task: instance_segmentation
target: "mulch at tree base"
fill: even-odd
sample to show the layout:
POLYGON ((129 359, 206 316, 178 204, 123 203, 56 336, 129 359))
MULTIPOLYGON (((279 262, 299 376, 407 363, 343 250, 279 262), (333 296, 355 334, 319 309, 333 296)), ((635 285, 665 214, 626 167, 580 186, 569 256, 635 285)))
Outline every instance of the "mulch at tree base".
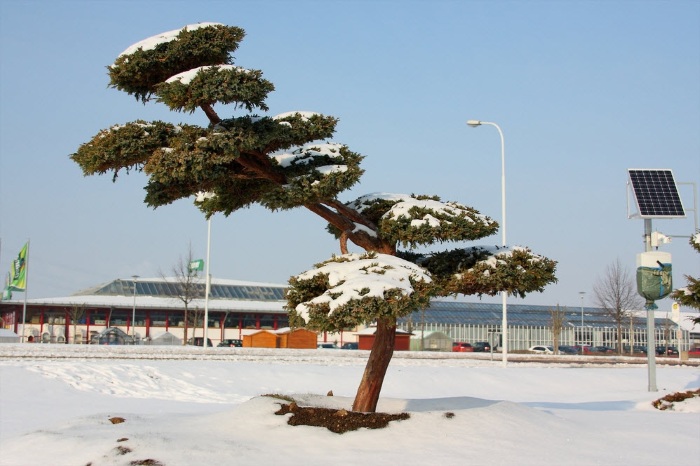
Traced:
POLYGON ((345 432, 352 431, 362 428, 375 429, 385 428, 391 421, 408 419, 411 416, 407 413, 392 414, 382 413, 364 413, 349 411, 342 409, 336 409, 313 407, 300 407, 296 403, 292 402, 288 404, 282 404, 279 410, 275 414, 280 415, 293 414, 288 420, 288 424, 293 426, 302 425, 324 427, 333 432, 341 434, 345 432))
POLYGON ((656 408, 660 410, 664 410, 673 409, 674 403, 679 403, 688 399, 696 397, 700 397, 700 389, 695 390, 690 390, 683 392, 678 392, 671 394, 665 396, 652 402, 652 405, 656 408))

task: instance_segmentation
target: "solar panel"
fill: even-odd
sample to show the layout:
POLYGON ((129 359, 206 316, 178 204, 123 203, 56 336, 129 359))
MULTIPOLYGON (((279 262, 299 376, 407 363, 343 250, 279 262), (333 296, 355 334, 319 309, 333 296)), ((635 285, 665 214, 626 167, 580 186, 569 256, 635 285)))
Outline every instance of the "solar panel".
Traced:
POLYGON ((665 218, 686 217, 671 169, 628 169, 629 177, 640 217, 645 218, 665 218))

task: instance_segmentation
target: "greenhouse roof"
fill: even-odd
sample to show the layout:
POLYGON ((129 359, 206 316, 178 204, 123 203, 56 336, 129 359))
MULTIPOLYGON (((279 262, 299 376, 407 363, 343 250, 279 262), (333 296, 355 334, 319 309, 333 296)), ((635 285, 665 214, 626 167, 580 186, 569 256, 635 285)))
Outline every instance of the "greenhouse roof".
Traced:
MULTIPOLYGON (((490 303, 470 302, 454 300, 433 300, 428 308, 424 311, 416 311, 406 317, 399 319, 399 323, 405 323, 410 319, 415 326, 419 323, 452 325, 457 324, 502 326, 502 303, 490 303)), ((526 326, 551 327, 552 312, 557 306, 514 304, 508 303, 507 308, 507 318, 509 326, 526 326)), ((581 327, 582 319, 584 327, 611 327, 616 325, 613 319, 602 308, 584 307, 582 316, 581 308, 569 308, 563 307, 559 309, 564 313, 564 327, 571 326, 581 327)), ((646 320, 641 311, 635 311, 634 327, 646 327, 646 320)), ((664 318, 656 318, 655 322, 657 326, 669 324, 675 328, 676 323, 664 318)), ((628 319, 625 325, 629 326, 628 319)))
MULTIPOLYGON (((118 279, 73 294, 72 296, 132 296, 171 297, 183 294, 179 292, 180 286, 179 278, 169 277, 167 278, 158 278, 118 279)), ((210 299, 233 299, 237 300, 274 301, 285 299, 284 293, 287 286, 281 285, 264 283, 230 280, 213 279, 211 282, 210 299)), ((192 282, 195 287, 192 296, 203 297, 205 292, 205 282, 203 278, 195 278, 192 282)))

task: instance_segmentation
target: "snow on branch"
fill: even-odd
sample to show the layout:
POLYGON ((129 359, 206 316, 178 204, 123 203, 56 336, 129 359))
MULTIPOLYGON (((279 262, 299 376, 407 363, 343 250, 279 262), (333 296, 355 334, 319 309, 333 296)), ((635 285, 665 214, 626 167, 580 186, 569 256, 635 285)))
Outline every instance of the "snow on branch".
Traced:
POLYGON ((317 265, 316 269, 302 273, 294 278, 297 283, 310 282, 314 281, 320 276, 326 277, 327 289, 321 294, 296 306, 296 310, 303 319, 308 321, 310 306, 327 305, 331 314, 338 308, 342 307, 353 301, 368 298, 378 298, 383 300, 387 293, 397 292, 401 295, 410 296, 414 291, 412 281, 430 283, 431 279, 428 273, 422 268, 417 265, 394 256, 375 253, 365 254, 348 254, 337 256, 321 264, 317 265))
POLYGON ((206 27, 215 26, 224 26, 222 23, 204 22, 203 23, 199 23, 187 25, 182 28, 161 33, 142 40, 130 46, 118 56, 130 55, 139 50, 151 50, 155 49, 157 45, 164 43, 170 42, 177 39, 178 35, 183 31, 191 31, 206 27))
POLYGON ((361 197, 348 204, 349 207, 361 213, 379 226, 381 236, 389 241, 398 242, 405 246, 429 245, 435 242, 473 240, 494 234, 498 228, 498 223, 474 209, 455 202, 442 202, 438 196, 428 196, 385 193, 373 193, 361 197))
POLYGON ((281 151, 270 155, 281 167, 289 167, 295 165, 307 164, 316 158, 323 157, 329 157, 336 158, 340 157, 340 150, 343 146, 342 144, 332 143, 310 143, 303 146, 294 148, 290 150, 281 151))
POLYGON ((298 116, 301 117, 302 121, 309 121, 312 117, 317 116, 321 116, 321 114, 319 113, 307 111, 289 111, 291 112, 286 112, 276 115, 271 118, 274 120, 283 120, 286 118, 294 117, 298 116))
POLYGON ((202 66, 179 73, 167 79, 164 83, 171 83, 177 81, 184 85, 188 85, 200 72, 207 70, 213 69, 218 72, 235 71, 246 73, 250 73, 250 70, 233 65, 213 65, 209 66, 202 66))

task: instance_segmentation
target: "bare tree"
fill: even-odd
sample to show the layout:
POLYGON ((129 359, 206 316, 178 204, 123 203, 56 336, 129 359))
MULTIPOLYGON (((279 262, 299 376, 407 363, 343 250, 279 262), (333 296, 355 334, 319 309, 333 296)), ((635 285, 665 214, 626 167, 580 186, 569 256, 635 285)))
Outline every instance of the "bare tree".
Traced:
POLYGON ((617 327, 617 350, 618 354, 622 354, 622 323, 629 319, 630 312, 635 309, 639 309, 643 304, 642 298, 638 294, 636 288, 636 284, 629 272, 623 268, 619 258, 614 262, 607 266, 603 276, 598 278, 593 288, 596 304, 603 309, 608 316, 613 319, 617 327))
POLYGON ((196 337, 196 330, 201 328, 203 336, 204 334, 204 309, 197 307, 192 308, 194 309, 190 309, 188 321, 185 325, 191 326, 192 330, 192 338, 196 337))
POLYGON ((559 305, 557 304, 556 308, 550 310, 550 322, 553 340, 554 354, 559 354, 559 347, 560 339, 563 327, 566 320, 565 316, 566 312, 566 308, 560 309, 559 305))
POLYGON ((629 336, 628 340, 629 344, 629 352, 631 356, 634 352, 634 346, 635 338, 634 331, 635 317, 636 317, 633 312, 630 312, 628 317, 629 319, 629 336))
MULTIPOLYGON (((197 273, 199 268, 192 265, 196 262, 193 256, 191 244, 190 243, 186 257, 180 256, 178 262, 171 268, 172 276, 175 280, 175 295, 184 305, 184 328, 183 345, 187 345, 188 335, 188 325, 193 321, 193 335, 198 322, 196 310, 190 316, 189 305, 193 300, 203 297, 203 290, 197 273)), ((160 275, 165 280, 169 280, 161 271, 160 275)))
POLYGON ((81 304, 73 304, 71 308, 67 312, 70 321, 73 325, 73 339, 74 345, 76 342, 77 328, 78 320, 85 316, 86 310, 85 303, 81 304))

